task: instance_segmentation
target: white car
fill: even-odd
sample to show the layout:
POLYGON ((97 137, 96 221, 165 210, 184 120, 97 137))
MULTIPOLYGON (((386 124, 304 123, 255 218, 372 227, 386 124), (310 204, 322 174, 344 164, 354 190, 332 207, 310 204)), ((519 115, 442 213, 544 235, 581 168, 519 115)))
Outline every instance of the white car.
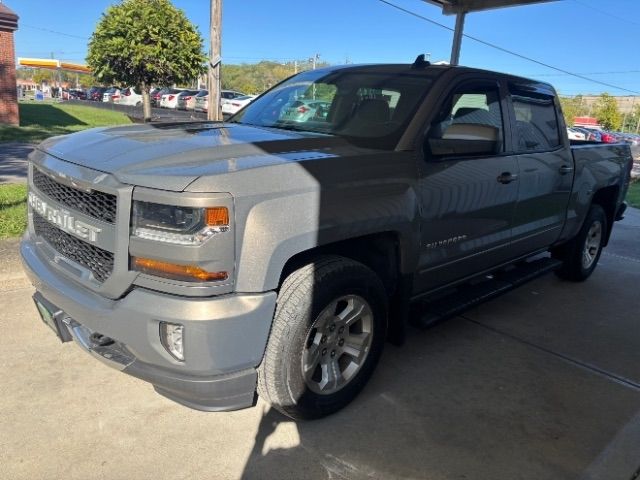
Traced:
POLYGON ((117 103, 119 100, 121 91, 119 88, 115 87, 111 87, 104 92, 103 95, 102 101, 104 102, 113 103, 117 103))
POLYGON ((243 96, 240 96, 222 103, 222 113, 228 115, 232 115, 236 113, 254 100, 257 97, 254 95, 247 95, 243 96))
POLYGON ((136 91, 134 87, 129 87, 122 90, 120 94, 119 100, 117 103, 121 105, 136 106, 141 105, 143 100, 142 95, 136 91))
MULTIPOLYGON (((247 95, 236 91, 226 90, 222 90, 220 95, 221 105, 224 114, 224 105, 229 102, 236 98, 241 97, 246 97, 247 95)), ((207 112, 209 103, 208 94, 201 96, 197 97, 195 103, 194 110, 198 112, 207 112)))
POLYGON ((205 112, 205 114, 208 110, 208 93, 207 95, 199 96, 196 97, 194 109, 197 112, 205 112))
POLYGON ((567 131, 568 137, 571 140, 579 140, 583 141, 586 140, 586 135, 582 132, 577 130, 570 127, 567 127, 567 131))
POLYGON ((159 106, 163 108, 177 109, 178 96, 183 90, 181 89, 172 89, 167 93, 162 95, 159 106))

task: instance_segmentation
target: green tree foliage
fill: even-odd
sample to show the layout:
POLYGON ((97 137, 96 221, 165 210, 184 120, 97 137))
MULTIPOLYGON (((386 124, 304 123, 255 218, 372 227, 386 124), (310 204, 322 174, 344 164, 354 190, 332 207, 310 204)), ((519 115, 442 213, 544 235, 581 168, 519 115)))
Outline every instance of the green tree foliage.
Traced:
MULTIPOLYGON (((223 89, 234 90, 249 94, 256 94, 261 93, 276 84, 295 73, 296 67, 294 62, 282 63, 270 61, 264 61, 254 64, 222 65, 221 81, 223 89)), ((309 63, 305 61, 298 61, 297 71, 300 72, 311 68, 309 63)), ((317 63, 318 68, 329 65, 326 63, 317 63)))
POLYGON ((607 93, 602 93, 595 106, 595 116, 600 124, 607 130, 612 130, 614 131, 619 130, 622 124, 622 116, 620 112, 615 98, 607 93))
POLYGON ((222 64, 221 80, 223 89, 235 90, 249 94, 255 94, 260 93, 295 73, 293 65, 289 65, 268 61, 263 61, 256 64, 226 65, 222 64))
POLYGON ((125 0, 109 7, 102 16, 90 40, 87 61, 95 76, 101 82, 135 86, 142 90, 145 120, 151 117, 149 95, 151 85, 168 85, 190 83, 206 70, 206 57, 203 51, 203 40, 198 30, 187 18, 183 11, 174 7, 169 0, 125 0))
POLYGON ((560 101, 563 113, 567 126, 573 126, 576 117, 586 115, 588 112, 588 110, 584 104, 582 95, 578 95, 574 97, 560 97, 560 101))
POLYGON ((35 83, 40 86, 45 82, 51 84, 54 80, 54 72, 50 70, 44 69, 37 69, 32 78, 35 83))
POLYGON ((622 128, 624 132, 635 132, 640 126, 640 103, 634 106, 633 111, 623 117, 624 124, 623 124, 622 128))

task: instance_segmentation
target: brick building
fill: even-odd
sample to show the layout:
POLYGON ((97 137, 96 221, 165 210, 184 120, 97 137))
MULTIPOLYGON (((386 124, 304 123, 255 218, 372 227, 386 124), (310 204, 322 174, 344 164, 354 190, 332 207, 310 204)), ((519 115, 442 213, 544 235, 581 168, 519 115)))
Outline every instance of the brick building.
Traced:
POLYGON ((17 98, 15 64, 14 32, 18 27, 18 16, 0 1, 0 123, 19 124, 19 118, 17 98))

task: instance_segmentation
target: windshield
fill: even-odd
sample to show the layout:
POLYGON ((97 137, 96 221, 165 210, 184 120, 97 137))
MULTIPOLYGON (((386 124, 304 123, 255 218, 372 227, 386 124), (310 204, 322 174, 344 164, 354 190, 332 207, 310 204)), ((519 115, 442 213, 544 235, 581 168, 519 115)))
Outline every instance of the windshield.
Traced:
POLYGON ((391 73, 385 74, 347 69, 334 71, 308 71, 295 76, 278 85, 250 104, 229 120, 231 122, 260 126, 321 133, 335 135, 347 138, 354 142, 374 148, 394 149, 407 124, 414 114, 431 85, 431 79, 422 75, 391 73))

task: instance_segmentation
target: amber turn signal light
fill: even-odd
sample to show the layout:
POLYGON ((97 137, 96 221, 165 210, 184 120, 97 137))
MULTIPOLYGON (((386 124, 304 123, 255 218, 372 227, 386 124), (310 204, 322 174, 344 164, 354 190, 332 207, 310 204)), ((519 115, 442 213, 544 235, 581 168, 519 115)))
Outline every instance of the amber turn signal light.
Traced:
POLYGON ((211 208, 206 208, 205 213, 205 221, 206 225, 211 226, 229 226, 229 213, 227 207, 213 207, 211 208))
POLYGON ((200 281, 204 282, 225 280, 229 277, 227 272, 209 272, 195 265, 182 265, 151 259, 139 257, 132 257, 133 270, 145 273, 175 280, 192 281, 200 281))

